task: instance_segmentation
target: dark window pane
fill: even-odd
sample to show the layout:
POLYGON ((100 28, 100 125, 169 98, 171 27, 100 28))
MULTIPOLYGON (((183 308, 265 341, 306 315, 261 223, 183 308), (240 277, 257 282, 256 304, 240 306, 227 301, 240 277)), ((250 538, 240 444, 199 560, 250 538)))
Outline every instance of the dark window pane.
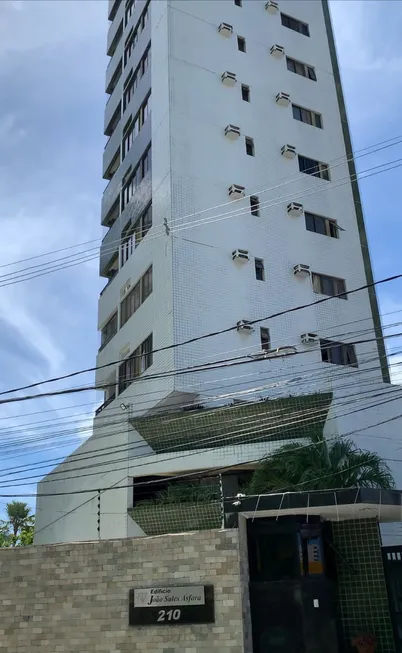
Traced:
POLYGON ((300 75, 305 76, 306 76, 305 65, 297 61, 295 61, 295 72, 300 75))
POLYGON ((310 111, 305 109, 301 109, 301 120, 306 123, 312 125, 312 116, 310 111))
POLYGON ((309 79, 314 80, 312 81, 317 81, 316 73, 315 72, 314 68, 307 66, 307 72, 309 79))
POLYGON ((329 170, 328 166, 324 165, 321 164, 320 169, 321 167, 320 174, 321 178, 329 181, 329 170))
POLYGON ((322 128, 322 124, 321 115, 319 114, 315 114, 315 126, 318 128, 322 128))
POLYGON ((294 119, 301 121, 302 119, 301 111, 300 107, 296 106, 297 105, 292 105, 292 107, 293 115, 294 119))
POLYGON ((310 213, 305 212, 305 219, 306 229, 312 232, 316 231, 315 230, 315 227, 314 216, 310 213))
POLYGON ((335 294, 334 283, 331 277, 321 276, 321 290, 322 294, 328 295, 330 296, 335 294))
POLYGON ((315 216, 314 220, 315 222, 315 232, 323 235, 327 235, 326 224, 326 220, 320 216, 315 216))
POLYGON ((287 66, 288 70, 292 72, 296 72, 295 63, 296 63, 293 59, 287 58, 287 66))
POLYGON ((334 238, 338 238, 338 231, 337 226, 335 222, 330 221, 329 224, 329 232, 330 236, 334 238))

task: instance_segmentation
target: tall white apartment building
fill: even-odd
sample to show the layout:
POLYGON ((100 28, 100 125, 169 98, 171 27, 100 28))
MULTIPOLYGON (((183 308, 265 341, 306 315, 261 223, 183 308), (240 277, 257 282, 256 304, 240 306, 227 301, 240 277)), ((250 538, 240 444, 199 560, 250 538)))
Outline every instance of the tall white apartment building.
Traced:
POLYGON ((107 282, 99 298, 99 327, 101 343, 97 359, 96 385, 106 393, 95 417, 92 437, 39 484, 36 539, 37 543, 141 535, 145 532, 127 511, 135 504, 135 485, 162 478, 234 466, 245 470, 287 438, 302 437, 303 424, 315 419, 328 437, 352 433, 357 445, 389 455, 401 425, 394 419, 400 409, 392 394, 375 290, 371 288, 340 297, 333 296, 370 284, 373 279, 327 0, 109 0, 108 64, 106 78, 105 134, 108 138, 103 155, 103 176, 108 181, 102 200, 101 223, 107 229, 100 249, 100 274, 107 282))

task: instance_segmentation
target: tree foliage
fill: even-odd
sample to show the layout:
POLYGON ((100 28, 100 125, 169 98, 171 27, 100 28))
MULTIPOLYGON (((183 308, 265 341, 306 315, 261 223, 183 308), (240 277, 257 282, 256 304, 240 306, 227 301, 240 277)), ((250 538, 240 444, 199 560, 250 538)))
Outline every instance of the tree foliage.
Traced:
POLYGON ((358 487, 392 489, 395 485, 390 469, 384 460, 377 454, 369 451, 356 449, 352 440, 337 439, 329 445, 324 438, 315 439, 309 446, 298 443, 287 444, 278 449, 275 453, 264 458, 255 471, 249 486, 248 493, 253 494, 260 494, 272 492, 335 489, 358 487))
POLYGON ((31 509, 25 502, 14 501, 7 504, 6 508, 7 520, 0 521, 0 547, 26 546, 33 543, 34 527, 35 517, 31 513, 31 509))

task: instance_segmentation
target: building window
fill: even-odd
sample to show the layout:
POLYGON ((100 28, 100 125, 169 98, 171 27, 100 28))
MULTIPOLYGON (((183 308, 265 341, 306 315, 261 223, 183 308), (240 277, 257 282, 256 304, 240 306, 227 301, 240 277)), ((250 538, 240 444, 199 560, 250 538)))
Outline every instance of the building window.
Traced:
POLYGON ((330 180, 328 164, 324 163, 299 155, 298 156, 299 168, 300 172, 301 172, 323 179, 328 181, 330 180))
POLYGON ((270 333, 268 328, 260 328, 260 333, 261 347, 263 351, 269 351, 270 349, 270 333))
POLYGON ((313 232, 328 236, 334 238, 339 238, 338 227, 336 221, 314 214, 305 211, 305 222, 307 230, 313 232))
POLYGON ((286 27, 302 34, 308 37, 310 36, 309 32, 309 28, 308 24, 284 14, 281 13, 281 19, 282 25, 286 27))
POLYGON ((121 303, 121 328, 138 309, 152 292, 152 264, 134 287, 121 303))
POLYGON ((255 151, 254 140, 250 137, 246 137, 245 140, 246 154, 250 156, 255 156, 255 151))
MULTIPOLYGON (((336 296, 342 293, 346 293, 346 287, 345 280, 316 273, 312 273, 312 281, 313 289, 315 293, 330 296, 336 296)), ((347 300, 348 299, 347 294, 344 294, 339 298, 347 300)))
POLYGON ((136 248, 152 226, 152 205, 150 204, 140 217, 135 222, 132 226, 131 222, 122 233, 121 258, 121 266, 122 268, 132 254, 135 248, 136 248))
POLYGON ((101 349, 106 346, 106 345, 113 337, 117 333, 118 327, 118 316, 116 312, 110 319, 102 329, 101 332, 101 349))
POLYGON ((120 395, 131 383, 134 379, 138 377, 152 365, 153 361, 153 338, 151 334, 119 367, 118 378, 118 390, 120 395))
POLYGON ((135 246, 135 239, 134 232, 130 224, 122 233, 121 242, 122 240, 121 249, 121 266, 122 268, 132 254, 134 250, 135 246))
POLYGON ((315 70, 313 67, 288 57, 286 57, 287 66, 288 70, 292 72, 305 77, 313 81, 317 81, 315 70))
POLYGON ((246 85, 242 84, 241 87, 242 99, 247 102, 250 102, 250 87, 246 85))
POLYGON ((123 111, 125 110, 131 100, 138 85, 142 77, 147 69, 149 65, 150 59, 150 46, 149 44, 141 60, 134 73, 131 70, 124 84, 123 99, 123 111))
POLYGON ((132 145, 135 139, 138 135, 144 123, 150 112, 151 102, 151 95, 149 95, 141 107, 134 119, 135 120, 129 120, 125 127, 123 131, 124 138, 123 139, 123 158, 126 156, 132 145))
POLYGON ((324 362, 347 366, 358 367, 356 354, 354 345, 349 344, 345 344, 328 340, 320 340, 321 353, 322 361, 324 362))
POLYGON ((265 279, 264 265, 264 261, 261 259, 255 258, 255 271, 256 279, 260 281, 264 281, 265 279))
POLYGON ((136 2, 136 0, 127 0, 126 2, 125 15, 125 26, 126 26, 133 12, 136 2))
POLYGON ((261 216, 260 215, 260 207, 259 198, 256 196, 250 196, 250 204, 251 214, 257 217, 261 216))
POLYGON ((322 129, 322 121, 321 114, 315 112, 298 106, 293 104, 292 103, 293 118, 297 120, 308 124, 316 127, 322 129))
POLYGON ((119 167, 121 162, 120 155, 120 147, 119 147, 107 169, 103 175, 104 179, 111 180, 117 171, 119 167))
POLYGON ((238 50, 245 53, 246 51, 246 41, 244 37, 238 36, 237 37, 238 50))
POLYGON ((125 44, 124 55, 124 66, 126 66, 128 61, 131 56, 138 41, 141 33, 145 27, 147 21, 149 17, 149 1, 142 14, 139 19, 135 27, 130 31, 129 35, 126 40, 125 44))
POLYGON ((149 146, 135 169, 130 175, 127 181, 123 180, 122 201, 122 209, 124 209, 130 201, 135 192, 142 180, 147 174, 151 168, 151 146, 149 146))
POLYGON ((239 7, 242 7, 242 0, 234 0, 234 4, 239 7))

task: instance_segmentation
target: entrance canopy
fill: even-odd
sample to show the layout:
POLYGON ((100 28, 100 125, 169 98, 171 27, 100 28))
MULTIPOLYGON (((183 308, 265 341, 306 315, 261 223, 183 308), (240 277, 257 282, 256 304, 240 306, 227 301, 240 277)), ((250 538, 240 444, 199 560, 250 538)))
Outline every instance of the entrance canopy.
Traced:
POLYGON ((329 521, 338 521, 376 518, 378 522, 402 522, 402 491, 396 490, 386 490, 363 488, 348 489, 300 492, 290 492, 250 496, 238 495, 232 498, 224 498, 224 509, 227 522, 234 525, 236 518, 240 515, 249 519, 260 517, 277 517, 293 515, 315 515, 329 521))

